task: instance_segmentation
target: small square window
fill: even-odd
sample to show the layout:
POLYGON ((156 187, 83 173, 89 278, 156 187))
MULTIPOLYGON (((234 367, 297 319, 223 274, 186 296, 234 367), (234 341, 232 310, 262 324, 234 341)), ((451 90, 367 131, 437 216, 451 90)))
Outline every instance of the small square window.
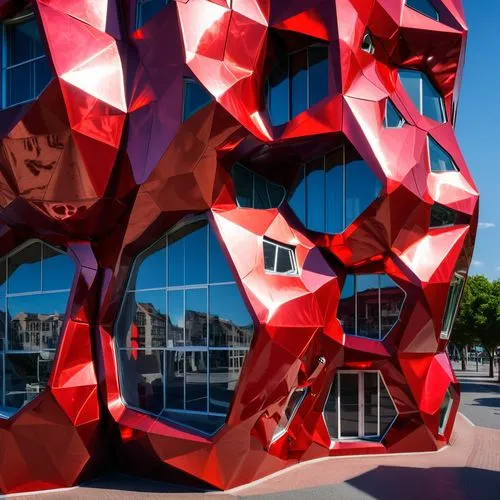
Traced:
POLYGON ((169 0, 137 0, 136 9, 136 24, 135 28, 138 29, 146 23, 162 10, 169 2, 169 0))
POLYGON ((268 273, 287 275, 298 275, 294 249, 284 246, 278 244, 268 240, 264 240, 263 245, 265 271, 268 273))

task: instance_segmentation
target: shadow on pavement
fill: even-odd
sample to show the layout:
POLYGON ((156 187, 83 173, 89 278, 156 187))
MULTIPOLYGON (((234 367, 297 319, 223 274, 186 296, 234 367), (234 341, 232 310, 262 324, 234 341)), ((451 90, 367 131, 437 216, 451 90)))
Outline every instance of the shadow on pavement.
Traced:
POLYGON ((464 382, 460 382, 460 389, 462 393, 466 392, 487 393, 500 393, 500 384, 492 382, 493 383, 483 382, 485 383, 468 382, 462 381, 464 382))
MULTIPOLYGON (((488 398, 476 398, 473 403, 472 406, 486 406, 496 408, 500 408, 500 397, 492 397, 488 398)), ((500 494, 499 492, 499 496, 500 498, 500 494)))

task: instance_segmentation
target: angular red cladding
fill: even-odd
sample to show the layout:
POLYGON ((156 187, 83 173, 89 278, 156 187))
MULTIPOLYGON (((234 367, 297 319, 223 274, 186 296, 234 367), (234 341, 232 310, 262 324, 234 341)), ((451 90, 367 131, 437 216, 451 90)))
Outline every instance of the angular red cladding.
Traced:
MULTIPOLYGON (((460 394, 445 350, 457 286, 457 276, 466 276, 477 224, 477 191, 457 144, 452 125, 459 92, 466 32, 462 6, 455 0, 431 0, 435 20, 400 0, 308 0, 300 3, 277 0, 152 1, 149 19, 135 2, 93 1, 33 0, 32 5, 52 77, 23 99, 7 90, 0 115, 1 219, 7 225, 0 235, 2 258, 32 237, 67 252, 79 263, 48 387, 12 417, 0 421, 0 492, 4 493, 74 485, 93 471, 110 446, 117 448, 123 470, 226 488, 251 481, 301 460, 331 455, 435 450, 450 438, 460 394), (358 405, 369 395, 390 409, 385 417, 377 412, 377 440, 366 441, 372 423, 363 413, 350 431, 332 396, 344 379, 356 384, 358 405), (98 382, 103 403, 121 437, 108 444, 98 432, 104 417, 97 398, 98 382), (401 77, 400 68, 429 83, 430 104, 401 77), (446 226, 433 216, 436 204, 456 213, 455 224, 446 226), (285 63, 287 70, 279 77, 274 70, 285 63), (68 445, 76 460, 66 460, 68 445), (362 45, 368 34, 372 46, 362 45)), ((4 2, 0 11, 3 20, 19 15, 18 2, 4 2)), ((12 355, 2 344, 0 363, 12 355)))

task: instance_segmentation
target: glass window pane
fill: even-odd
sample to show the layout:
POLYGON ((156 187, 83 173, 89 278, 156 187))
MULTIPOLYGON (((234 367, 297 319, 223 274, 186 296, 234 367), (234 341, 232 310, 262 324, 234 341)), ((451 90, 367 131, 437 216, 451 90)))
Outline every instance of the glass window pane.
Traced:
POLYGON ((54 354, 53 352, 41 352, 33 354, 13 354, 5 355, 5 406, 10 408, 19 409, 33 399, 46 388, 50 375, 54 354))
POLYGON ((359 434, 359 396, 358 389, 359 379, 358 374, 339 373, 340 381, 340 435, 343 437, 357 437, 359 434))
POLYGON ((167 347, 184 346, 184 326, 185 322, 184 303, 184 291, 181 290, 177 291, 168 291, 168 332, 167 347))
POLYGON ((355 279, 354 275, 347 275, 342 290, 338 310, 338 318, 343 328, 345 334, 355 335, 355 279))
POLYGON ((326 163, 325 167, 326 171, 326 232, 332 234, 339 233, 344 230, 344 170, 343 166, 344 158, 343 148, 339 148, 326 156, 326 163))
POLYGON ((439 14, 435 8, 429 0, 406 0, 406 5, 411 8, 435 20, 439 20, 439 14))
POLYGON ((7 299, 9 324, 8 331, 8 342, 10 350, 37 351, 43 349, 56 349, 64 320, 69 292, 55 293, 11 297, 7 299))
POLYGON ((289 119, 289 85, 288 62, 288 57, 285 57, 274 69, 271 73, 268 82, 269 82, 268 107, 271 123, 274 126, 286 123, 289 119))
POLYGON ((35 90, 35 96, 38 96, 45 88, 52 79, 52 70, 46 57, 45 57, 34 62, 34 68, 35 90))
POLYGON ((209 352, 210 362, 210 384, 209 393, 210 397, 209 406, 209 411, 217 413, 227 413, 232 400, 235 388, 238 381, 247 350, 238 350, 216 351, 212 350, 209 352))
POLYGON ((177 409, 184 409, 184 367, 185 353, 181 351, 166 351, 166 408, 177 409))
POLYGON ((229 285, 213 286, 209 287, 209 312, 210 346, 215 347, 249 347, 252 338, 253 330, 253 321, 247 309, 237 285, 229 285))
POLYGON ((6 70, 7 87, 6 92, 6 105, 9 106, 26 101, 30 100, 34 98, 34 65, 30 62, 6 70))
POLYGON ((465 277, 456 273, 450 285, 445 311, 444 314, 441 338, 449 338, 453 325, 457 310, 458 309, 463 287, 465 283, 465 277))
POLYGON ((355 157, 346 159, 346 219, 345 223, 346 227, 350 225, 378 196, 382 187, 380 182, 365 161, 355 157))
POLYGON ((284 274, 295 274, 295 267, 293 255, 293 250, 288 248, 278 247, 278 251, 277 266, 276 272, 284 274))
POLYGON ((306 226, 307 225, 306 212, 306 183, 304 175, 304 168, 300 168, 299 177, 295 188, 293 191, 289 200, 289 204, 292 209, 301 222, 306 226))
POLYGON ((397 413, 391 398, 387 390, 382 378, 380 378, 380 436, 383 437, 393 422, 397 415, 397 413))
POLYGON ((374 339, 379 339, 379 276, 377 275, 358 275, 356 278, 357 314, 357 335, 374 339))
POLYGON ((322 158, 309 163, 308 163, 306 168, 307 176, 307 227, 312 230, 320 232, 325 232, 325 177, 323 160, 322 158))
POLYGON ((9 66, 21 63, 28 60, 32 59, 36 56, 42 55, 42 47, 37 24, 35 18, 25 22, 13 23, 5 25, 6 29, 7 53, 7 65, 9 66))
POLYGON ((184 80, 184 93, 183 116, 183 121, 185 121, 199 110, 212 101, 212 97, 203 86, 196 81, 192 80, 184 80))
MULTIPOLYGON (((6 278, 6 260, 0 263, 0 356, 4 349, 5 335, 6 306, 6 285, 7 287, 6 278)), ((0 396, 0 407, 2 403, 1 395, 0 396)), ((0 377, 1 375, 1 369, 0 371, 0 377)))
POLYGON ((393 327, 399 319, 400 312, 405 298, 405 293, 388 275, 380 275, 380 282, 381 288, 380 292, 381 308, 381 336, 384 337, 393 327))
POLYGON ((4 408, 5 403, 4 402, 4 356, 2 351, 3 349, 1 345, 0 348, 0 418, 7 418, 10 416, 10 412, 6 412, 4 408))
POLYGON ((399 128, 404 124, 405 120, 396 108, 390 99, 386 99, 386 111, 384 119, 384 127, 389 128, 399 128))
POLYGON ((162 414, 162 416, 175 422, 202 432, 206 434, 212 434, 222 427, 225 421, 225 416, 213 415, 198 413, 182 413, 174 411, 167 411, 162 414))
POLYGON ((167 4, 169 0, 138 0, 137 6, 136 23, 136 29, 140 28, 143 25, 151 19, 160 12, 163 7, 167 4))
POLYGON ((121 393, 126 403, 134 407, 139 408, 156 415, 162 411, 164 406, 164 373, 163 350, 153 350, 143 351, 135 349, 129 350, 120 350, 121 380, 121 393))
POLYGON ((203 288, 201 289, 187 289, 185 292, 186 307, 185 308, 185 340, 186 346, 207 346, 207 288, 203 288))
POLYGON ((266 181, 261 177, 255 174, 254 179, 254 208, 259 209, 267 209, 271 208, 270 201, 268 195, 266 181))
POLYGON ((41 243, 37 242, 29 245, 8 258, 8 294, 17 293, 39 291, 41 290, 41 268, 42 248, 41 243))
POLYGON ((302 51, 295 53, 290 56, 290 67, 291 89, 291 117, 294 117, 304 111, 308 108, 308 93, 307 56, 307 50, 302 50, 302 51))
POLYGON ((265 241, 263 242, 264 260, 264 266, 266 271, 275 272, 275 263, 277 247, 276 245, 270 242, 265 241))
POLYGON ((430 167, 432 172, 437 172, 456 171, 457 169, 453 161, 449 155, 432 137, 428 136, 428 142, 430 163, 430 167))
POLYGON ((133 267, 136 269, 129 285, 129 289, 137 289, 137 290, 153 288, 161 288, 166 286, 166 260, 167 256, 166 243, 166 239, 162 238, 157 242, 148 250, 142 254, 133 267))
POLYGON ((142 348, 161 347, 165 347, 166 337, 166 290, 156 290, 154 291, 127 292, 127 301, 124 306, 124 311, 128 314, 122 314, 120 320, 117 324, 117 334, 119 345, 123 347, 138 347, 142 348))
POLYGON ((191 230, 184 238, 185 258, 185 285, 206 284, 208 280, 207 270, 208 248, 208 228, 206 222, 204 222, 194 230, 192 225, 191 230))
POLYGON ((446 428, 450 407, 452 403, 451 393, 448 389, 442 402, 440 407, 439 422, 439 426, 438 433, 443 434, 446 428))
POLYGON ((308 49, 309 65, 309 106, 312 107, 324 98, 328 96, 328 47, 311 47, 308 49))
POLYGON ((210 279, 210 283, 222 283, 235 281, 228 262, 214 231, 210 226, 209 231, 209 243, 210 247, 209 251, 210 279))
POLYGON ((364 374, 364 436, 377 436, 379 432, 378 431, 378 381, 379 377, 378 373, 369 372, 364 374))
POLYGON ((406 92, 419 112, 422 113, 423 111, 422 107, 421 84, 421 73, 413 70, 399 69, 399 77, 404 88, 406 92))
POLYGON ((207 390, 207 352, 195 351, 197 352, 186 352, 185 382, 186 400, 186 409, 193 411, 201 411, 206 412, 208 403, 207 390))
POLYGON ((284 187, 280 185, 268 181, 266 182, 267 186, 268 193, 271 208, 275 208, 279 207, 282 203, 286 195, 286 191, 284 187))
POLYGON ((445 120, 443 105, 443 102, 441 96, 434 87, 431 83, 426 75, 422 73, 423 108, 423 115, 439 122, 444 122, 445 120))
POLYGON ((168 236, 168 247, 167 251, 168 263, 168 286, 180 286, 184 285, 184 241, 183 237, 185 233, 183 230, 168 236))
POLYGON ((272 440, 276 439, 281 434, 286 430, 291 420, 298 409, 304 398, 306 393, 305 389, 300 388, 293 391, 290 396, 283 415, 278 424, 273 434, 272 440))
POLYGON ((457 223, 458 213, 450 209, 436 203, 431 206, 430 227, 440 227, 454 225, 457 223))
POLYGON ((254 174, 240 165, 236 164, 232 169, 232 174, 238 206, 244 208, 253 208, 253 182, 254 174))
POLYGON ((46 245, 43 245, 42 278, 42 290, 46 291, 53 290, 62 290, 71 289, 76 269, 73 259, 67 254, 57 251, 46 245))

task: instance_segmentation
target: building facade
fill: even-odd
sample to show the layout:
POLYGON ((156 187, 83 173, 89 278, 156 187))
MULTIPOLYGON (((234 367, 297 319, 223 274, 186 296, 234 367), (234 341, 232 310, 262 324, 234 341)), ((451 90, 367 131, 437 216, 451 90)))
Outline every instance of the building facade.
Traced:
POLYGON ((478 216, 478 194, 454 135, 467 31, 461 0, 124 0, 6 0, 0 3, 3 48, 0 140, 0 493, 68 487, 98 475, 109 462, 124 472, 227 489, 251 481, 301 461, 337 455, 436 451, 449 442, 459 403, 459 387, 446 352, 472 255, 478 216))

